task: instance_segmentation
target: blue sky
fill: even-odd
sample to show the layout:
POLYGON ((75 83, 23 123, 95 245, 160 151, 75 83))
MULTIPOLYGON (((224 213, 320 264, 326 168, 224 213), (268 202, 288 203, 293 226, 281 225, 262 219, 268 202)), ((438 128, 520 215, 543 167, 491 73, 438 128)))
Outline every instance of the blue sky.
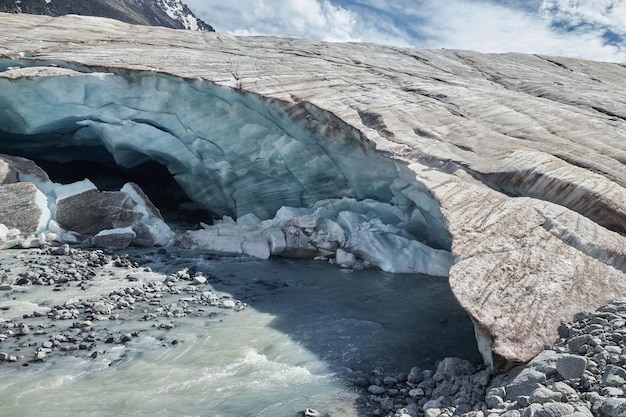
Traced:
POLYGON ((626 62, 626 0, 229 0, 184 0, 196 14, 220 32, 238 35, 274 35, 343 42, 348 41, 369 42, 408 47, 462 49, 486 52, 521 52, 574 57, 613 62, 626 62))

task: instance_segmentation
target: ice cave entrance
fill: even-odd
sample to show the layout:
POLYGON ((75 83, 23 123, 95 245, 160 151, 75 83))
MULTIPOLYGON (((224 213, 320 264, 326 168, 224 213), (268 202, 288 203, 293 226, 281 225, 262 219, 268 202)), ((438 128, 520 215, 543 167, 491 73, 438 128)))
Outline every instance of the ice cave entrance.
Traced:
POLYGON ((247 220, 239 227, 267 233, 267 227, 296 228, 292 244, 301 244, 301 234, 309 234, 307 240, 330 252, 342 248, 358 255, 375 252, 379 267, 390 272, 416 272, 446 275, 452 260, 450 253, 451 242, 437 202, 406 166, 376 152, 375 146, 358 131, 335 116, 308 103, 287 103, 197 79, 191 80, 147 72, 134 73, 71 68, 67 65, 5 60, 0 63, 0 145, 0 153, 26 156, 35 160, 54 178, 78 179, 83 176, 104 184, 132 176, 162 208, 179 208, 188 198, 208 213, 247 220))

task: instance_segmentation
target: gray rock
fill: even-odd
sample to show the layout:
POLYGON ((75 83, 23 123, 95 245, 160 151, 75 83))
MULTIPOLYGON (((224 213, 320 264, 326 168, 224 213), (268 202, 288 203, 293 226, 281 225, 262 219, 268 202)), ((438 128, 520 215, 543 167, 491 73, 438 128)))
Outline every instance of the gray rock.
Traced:
POLYGON ((445 398, 443 397, 439 397, 437 398, 426 402, 423 406, 424 411, 428 410, 429 409, 440 409, 444 406, 445 398))
POLYGON ((557 401, 561 401, 562 395, 560 392, 556 392, 549 389, 545 387, 540 387, 533 391, 529 399, 531 403, 536 403, 543 404, 548 402, 557 401))
POLYGON ((601 412, 610 417, 617 417, 626 410, 626 399, 622 398, 609 398, 602 401, 600 408, 601 412))
POLYGON ((563 417, 573 413, 575 411, 574 407, 568 404, 562 403, 548 403, 543 405, 540 409, 538 409, 534 415, 534 417, 563 417))
POLYGON ((10 228, 14 228, 18 229, 23 233, 37 233, 41 231, 40 229, 46 225, 50 218, 50 212, 46 204, 47 198, 38 190, 34 184, 27 182, 20 183, 0 185, 0 215, 1 223, 10 228))
POLYGON ((602 376, 602 383, 607 386, 616 387, 620 387, 626 384, 626 370, 621 367, 613 365, 608 365, 605 370, 602 376))
POLYGON ((135 232, 129 226, 124 228, 106 230, 102 230, 91 239, 92 245, 113 250, 119 250, 127 248, 135 238, 136 236, 135 232))
POLYGON ((582 404, 578 403, 574 403, 573 406, 574 407, 576 416, 572 415, 572 417, 594 417, 593 414, 590 409, 586 406, 582 404))
POLYGON ((446 357, 438 365, 435 374, 433 375, 433 379, 438 380, 448 379, 453 377, 473 374, 476 370, 476 366, 470 361, 463 359, 451 357, 446 357))
POLYGON ((504 402, 503 398, 497 395, 487 395, 485 398, 485 403, 486 401, 488 407, 490 408, 494 408, 498 407, 504 402))
POLYGON ((66 256, 70 254, 70 248, 68 244, 64 244, 62 245, 57 247, 51 248, 49 252, 51 255, 60 256, 66 256))
POLYGON ((425 394, 424 390, 421 388, 413 388, 415 389, 411 389, 408 393, 411 398, 416 398, 423 397, 425 394))
POLYGON ((57 201, 57 220, 62 228, 86 235, 94 235, 104 230, 123 228, 131 226, 141 218, 140 214, 135 211, 136 203, 125 192, 103 192, 94 189, 66 197, 57 201))
POLYGON ((543 409, 543 406, 540 404, 531 404, 526 408, 525 408, 523 413, 523 417, 534 417, 536 416, 538 411, 543 409))
POLYGON ((414 384, 416 384, 422 381, 423 380, 423 376, 420 368, 416 367, 413 367, 410 371, 407 377, 407 382, 414 384))
POLYGON ((567 345, 570 351, 576 353, 585 353, 586 349, 582 348, 591 340, 591 336, 587 334, 582 334, 584 335, 577 336, 570 339, 567 343, 567 345))
POLYGON ((382 387, 378 385, 371 385, 368 387, 368 391, 373 394, 376 395, 380 395, 385 393, 385 388, 382 387))
POLYGON ((555 391, 560 393, 565 397, 569 398, 578 397, 578 393, 575 389, 563 382, 556 382, 549 387, 549 388, 555 391))
POLYGON ((601 393, 603 396, 608 397, 621 397, 625 394, 624 393, 623 389, 617 387, 610 386, 602 388, 601 393))
POLYGON ((587 364, 587 358, 577 355, 563 354, 559 356, 556 362, 556 369, 559 374, 565 379, 576 379, 580 378, 583 374, 586 368, 587 364))
POLYGON ((9 357, 9 356, 10 355, 5 352, 0 352, 0 362, 8 361, 9 357))
POLYGON ((534 391, 542 386, 542 384, 546 382, 546 375, 543 373, 531 368, 525 368, 506 387, 506 400, 515 401, 520 396, 530 396, 534 391))

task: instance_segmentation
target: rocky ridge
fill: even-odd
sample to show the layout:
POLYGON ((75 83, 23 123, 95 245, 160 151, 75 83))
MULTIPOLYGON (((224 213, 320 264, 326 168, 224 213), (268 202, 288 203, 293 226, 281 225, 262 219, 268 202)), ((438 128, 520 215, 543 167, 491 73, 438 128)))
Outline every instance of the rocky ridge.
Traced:
POLYGON ((213 28, 194 15, 186 4, 179 0, 153 0, 129 1, 91 0, 78 2, 62 0, 0 0, 0 12, 11 13, 21 13, 52 16, 61 16, 70 14, 105 17, 133 24, 157 26, 161 26, 176 29, 188 29, 206 32, 213 32, 213 28))
MULTIPOLYGON (((71 39, 65 30, 69 18, 57 19, 2 15, 0 52, 6 59, 36 63, 57 62, 108 72, 155 72, 186 80, 201 79, 241 95, 241 101, 253 96, 323 142, 352 144, 355 149, 376 148, 376 154, 400 163, 436 199, 452 241, 451 252, 455 260, 449 275, 452 290, 474 321, 485 362, 501 373, 519 362, 529 361, 554 339, 559 323, 569 320, 577 311, 591 310, 624 295, 626 192, 623 89, 626 71, 622 65, 543 56, 515 54, 489 55, 463 51, 425 51, 360 44, 331 44, 290 39, 264 38, 238 38, 215 34, 174 33, 161 28, 140 29, 122 24, 80 18, 73 21, 71 39)), ((21 74, 16 79, 38 78, 21 74)))

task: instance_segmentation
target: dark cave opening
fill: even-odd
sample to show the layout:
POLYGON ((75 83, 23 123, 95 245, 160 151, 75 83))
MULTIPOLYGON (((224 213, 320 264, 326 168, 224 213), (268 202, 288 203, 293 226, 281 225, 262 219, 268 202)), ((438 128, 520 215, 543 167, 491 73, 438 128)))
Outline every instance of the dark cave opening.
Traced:
POLYGON ((4 149, 0 145, 0 152, 9 155, 24 157, 34 162, 47 173, 51 181, 62 184, 68 184, 88 179, 101 191, 119 191, 127 182, 132 182, 138 185, 158 209, 166 222, 174 229, 182 230, 195 229, 199 227, 200 222, 211 224, 215 215, 201 208, 191 200, 166 167, 160 163, 150 160, 131 168, 126 168, 116 164, 112 156, 103 148, 97 150, 93 148, 83 149, 83 158, 80 153, 72 152, 65 153, 77 159, 67 159, 63 161, 55 160, 55 151, 46 152, 39 149, 35 152, 14 147, 10 149, 4 149))

